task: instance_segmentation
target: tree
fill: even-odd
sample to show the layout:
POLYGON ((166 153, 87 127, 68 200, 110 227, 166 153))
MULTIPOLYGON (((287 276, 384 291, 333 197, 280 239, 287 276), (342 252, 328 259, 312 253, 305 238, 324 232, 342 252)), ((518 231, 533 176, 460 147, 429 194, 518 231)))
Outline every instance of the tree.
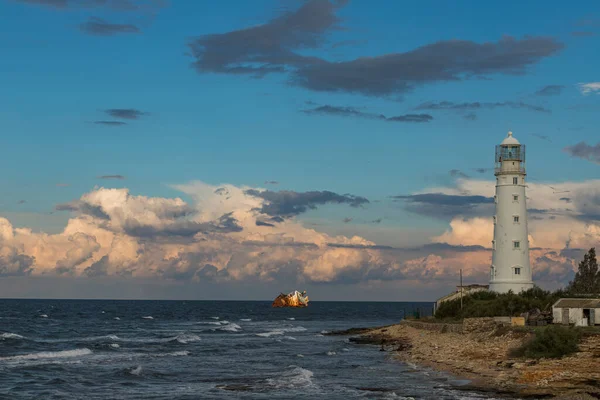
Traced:
POLYGON ((589 294, 600 293, 600 273, 598 269, 598 264, 596 258, 595 248, 591 248, 584 256, 584 259, 579 264, 578 271, 575 276, 574 280, 569 283, 568 291, 575 294, 589 294))

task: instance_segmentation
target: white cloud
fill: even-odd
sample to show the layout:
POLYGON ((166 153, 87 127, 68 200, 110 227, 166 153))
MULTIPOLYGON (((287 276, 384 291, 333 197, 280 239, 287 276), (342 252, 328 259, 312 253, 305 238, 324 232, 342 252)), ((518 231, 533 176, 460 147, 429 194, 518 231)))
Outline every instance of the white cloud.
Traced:
POLYGON ((577 84, 577 86, 580 91, 583 95, 587 95, 593 93, 599 93, 600 95, 600 82, 590 82, 588 83, 581 83, 577 84))

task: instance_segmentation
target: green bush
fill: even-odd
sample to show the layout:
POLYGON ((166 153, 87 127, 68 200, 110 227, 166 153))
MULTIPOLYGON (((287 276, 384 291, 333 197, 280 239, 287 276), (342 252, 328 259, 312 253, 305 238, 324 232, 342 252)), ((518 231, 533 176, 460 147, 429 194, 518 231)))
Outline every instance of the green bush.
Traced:
POLYGON ((511 292, 500 294, 494 292, 486 291, 477 292, 463 297, 463 306, 461 310, 461 300, 459 299, 443 302, 436 311, 435 317, 439 319, 459 319, 477 317, 516 316, 535 308, 542 310, 548 310, 554 302, 565 295, 562 291, 552 292, 545 291, 537 287, 535 287, 519 294, 515 294, 511 292))
POLYGON ((559 358, 578 351, 578 346, 580 339, 580 333, 574 328, 569 328, 557 325, 551 325, 544 328, 538 328, 533 339, 525 343, 520 347, 514 350, 511 355, 517 357, 536 358, 534 359, 545 358, 559 358))

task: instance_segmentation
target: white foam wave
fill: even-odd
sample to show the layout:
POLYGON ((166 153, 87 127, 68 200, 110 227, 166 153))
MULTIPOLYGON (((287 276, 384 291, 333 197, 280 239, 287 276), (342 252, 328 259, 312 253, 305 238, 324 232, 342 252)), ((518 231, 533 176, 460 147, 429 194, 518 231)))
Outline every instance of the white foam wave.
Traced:
POLYGON ((115 348, 120 348, 120 345, 116 343, 112 343, 108 345, 110 346, 108 347, 115 348))
POLYGON ((85 348, 80 349, 68 350, 63 351, 51 352, 43 352, 20 355, 14 356, 4 357, 0 357, 0 361, 9 361, 32 360, 46 359, 65 358, 78 357, 87 355, 92 354, 92 350, 85 348))
POLYGON ((198 336, 193 334, 181 334, 176 337, 176 341, 180 343, 185 344, 192 342, 200 341, 202 339, 198 336))
POLYGON ((120 320, 120 318, 118 317, 114 317, 114 320, 120 320))
POLYGON ((327 334, 330 332, 326 330, 322 330, 320 333, 323 335, 327 334))
POLYGON ((292 332, 302 332, 307 330, 307 329, 301 326, 297 326, 299 327, 280 328, 272 330, 272 331, 261 333, 256 334, 257 336, 264 337, 269 337, 279 335, 284 335, 285 333, 292 332))
POLYGON ((240 321, 247 322, 249 322, 253 320, 249 318, 243 318, 241 319, 240 320, 240 321))
POLYGON ((287 320, 293 321, 296 319, 293 317, 289 317, 291 318, 287 318, 287 320))
POLYGON ((18 334, 7 332, 8 333, 4 333, 0 334, 0 339, 4 339, 2 340, 9 339, 24 339, 24 336, 22 336, 18 334))
POLYGON ((138 366, 129 370, 128 369, 128 373, 132 375, 137 376, 141 375, 142 371, 142 367, 143 366, 139 365, 138 366))
POLYGON ((151 316, 143 316, 140 318, 144 319, 148 319, 150 320, 155 319, 151 316))
POLYGON ((221 325, 221 322, 209 321, 199 321, 201 322, 196 322, 196 324, 213 325, 221 325))
POLYGON ((224 331, 233 332, 237 332, 243 329, 238 325, 234 323, 229 323, 225 325, 224 325, 217 329, 224 331))
POLYGON ((42 314, 40 315, 39 316, 39 317, 44 318, 48 318, 48 315, 46 314, 42 314))
POLYGON ((220 323, 224 325, 227 324, 229 324, 229 321, 225 320, 221 320, 220 323))
POLYGON ((328 356, 332 356, 337 354, 337 353, 333 351, 329 351, 326 353, 328 356))
POLYGON ((179 351, 167 353, 162 353, 152 354, 152 356, 157 357, 172 357, 183 356, 187 356, 191 353, 190 352, 186 350, 184 351, 179 351))
POLYGON ((297 354, 297 357, 304 358, 304 355, 302 354, 297 354))
POLYGON ((218 320, 220 317, 216 316, 217 317, 210 317, 210 318, 218 320))
POLYGON ((297 339, 295 337, 291 336, 284 336, 283 339, 291 340, 296 341, 297 339))
POLYGON ((284 371, 279 377, 267 379, 267 383, 272 386, 276 388, 293 388, 313 385, 312 379, 313 375, 314 375, 312 371, 296 366, 290 366, 288 370, 284 371))

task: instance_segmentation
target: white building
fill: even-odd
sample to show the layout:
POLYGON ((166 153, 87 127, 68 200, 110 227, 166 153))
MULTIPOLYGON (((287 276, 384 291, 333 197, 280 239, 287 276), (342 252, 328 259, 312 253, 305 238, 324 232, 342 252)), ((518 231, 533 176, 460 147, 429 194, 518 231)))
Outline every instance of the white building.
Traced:
POLYGON ((600 323, 600 299, 588 298, 561 298, 553 306, 553 323, 567 325, 573 324, 576 326, 593 326, 600 323))
POLYGON ((525 165, 525 146, 512 136, 512 132, 508 132, 508 136, 496 147, 495 162, 496 190, 495 198, 494 233, 492 263, 490 271, 490 291, 505 293, 512 290, 515 294, 533 287, 532 276, 530 265, 526 205, 525 178, 526 174, 525 165))

